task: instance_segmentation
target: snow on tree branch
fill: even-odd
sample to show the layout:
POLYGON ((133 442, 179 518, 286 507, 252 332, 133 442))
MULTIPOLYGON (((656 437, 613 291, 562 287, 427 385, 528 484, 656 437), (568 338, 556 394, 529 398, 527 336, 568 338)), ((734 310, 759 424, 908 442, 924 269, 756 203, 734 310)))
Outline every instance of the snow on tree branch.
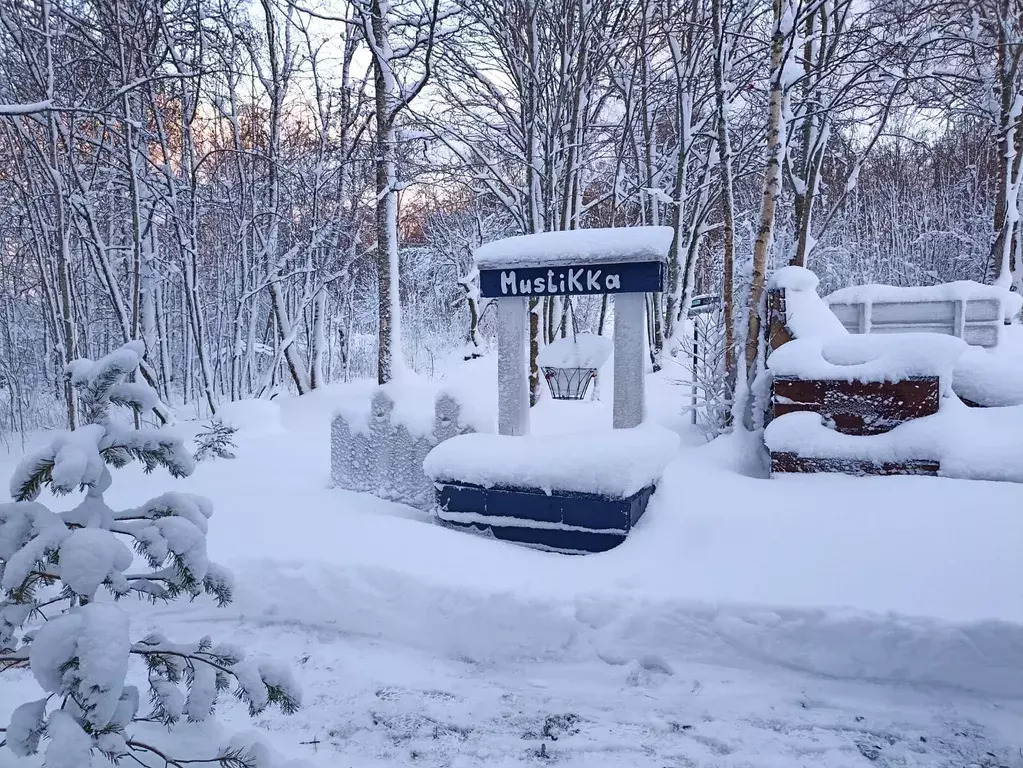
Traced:
MULTIPOLYGON (((160 633, 132 642, 129 616, 116 602, 131 595, 155 601, 209 594, 222 606, 231 600, 232 583, 229 574, 208 560, 205 541, 213 506, 204 498, 185 493, 168 492, 134 508, 114 511, 103 498, 113 479, 109 469, 137 459, 149 470, 162 465, 174 476, 187 476, 195 465, 178 438, 162 429, 134 429, 118 419, 117 408, 138 411, 159 402, 148 385, 123 381, 139 367, 141 347, 133 342, 98 360, 76 360, 67 367, 68 377, 78 393, 83 424, 54 438, 47 448, 22 460, 10 484, 15 501, 0 506, 0 670, 27 664, 46 697, 16 707, 4 742, 17 757, 44 751, 46 768, 83 768, 97 752, 116 762, 141 749, 162 757, 168 765, 180 764, 161 749, 132 739, 132 725, 142 718, 172 725, 183 718, 198 723, 214 713, 219 694, 231 690, 255 716, 272 705, 290 714, 300 706, 301 693, 287 669, 270 661, 248 659, 238 647, 215 644, 208 636, 191 643, 172 642, 160 633), (44 487, 59 495, 84 490, 84 500, 59 515, 35 501, 44 487), (140 661, 148 687, 149 713, 142 712, 139 688, 129 681, 133 659, 140 661), (132 574, 133 550, 149 568, 132 574), (97 601, 103 591, 114 601, 97 601)), ((259 748, 251 746, 218 748, 213 761, 242 768, 264 766, 259 748)))

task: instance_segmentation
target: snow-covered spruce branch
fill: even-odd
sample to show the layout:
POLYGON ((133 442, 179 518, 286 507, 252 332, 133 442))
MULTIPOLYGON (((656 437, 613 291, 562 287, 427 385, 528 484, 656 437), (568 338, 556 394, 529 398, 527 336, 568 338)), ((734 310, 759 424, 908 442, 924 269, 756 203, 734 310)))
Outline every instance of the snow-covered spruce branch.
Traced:
POLYGON ((207 558, 206 535, 212 507, 206 499, 186 493, 165 493, 133 509, 114 511, 103 498, 112 481, 108 465, 117 467, 135 459, 148 470, 161 465, 177 476, 189 475, 195 464, 179 439, 159 429, 133 430, 118 418, 117 408, 137 411, 154 406, 156 395, 146 384, 123 381, 138 368, 142 345, 133 342, 96 361, 76 360, 66 370, 79 398, 82 426, 54 437, 49 447, 21 461, 10 483, 15 502, 0 505, 0 672, 27 665, 46 696, 16 707, 2 743, 18 757, 36 754, 45 740, 45 766, 80 767, 99 754, 116 763, 128 759, 147 766, 137 755, 146 752, 170 766, 206 765, 246 768, 268 765, 263 748, 246 744, 214 749, 212 758, 179 759, 162 747, 135 739, 132 725, 143 722, 205 721, 214 713, 219 694, 230 690, 256 715, 272 705, 290 714, 300 706, 301 695, 288 670, 273 662, 248 659, 241 649, 205 638, 189 643, 172 642, 159 632, 132 642, 129 616, 116 602, 130 594, 156 601, 206 593, 222 605, 231 600, 231 577, 207 558), (60 495, 84 490, 85 498, 70 510, 56 514, 35 500, 44 488, 60 495), (133 658, 142 661, 151 711, 140 713, 140 688, 129 680, 133 658), (128 573, 134 561, 132 550, 149 566, 148 572, 128 573))

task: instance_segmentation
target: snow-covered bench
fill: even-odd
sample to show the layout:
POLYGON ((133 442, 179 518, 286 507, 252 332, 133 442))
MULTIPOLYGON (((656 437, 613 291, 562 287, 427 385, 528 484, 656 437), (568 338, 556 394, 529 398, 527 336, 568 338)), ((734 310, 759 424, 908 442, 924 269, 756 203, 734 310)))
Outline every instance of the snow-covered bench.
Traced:
POLYGON ((678 434, 661 427, 646 425, 635 428, 554 435, 513 436, 488 434, 466 434, 444 442, 430 452, 424 464, 425 473, 435 482, 438 492, 438 520, 448 525, 475 529, 505 540, 565 553, 603 552, 622 543, 642 513, 665 467, 678 451, 678 434))
POLYGON ((997 346, 1003 337, 1005 324, 1020 312, 1021 296, 1003 288, 967 281, 959 281, 931 286, 913 287, 900 287, 884 285, 865 285, 846 287, 824 297, 824 301, 846 329, 851 333, 867 334, 925 332, 953 335, 973 345, 989 348, 997 346))

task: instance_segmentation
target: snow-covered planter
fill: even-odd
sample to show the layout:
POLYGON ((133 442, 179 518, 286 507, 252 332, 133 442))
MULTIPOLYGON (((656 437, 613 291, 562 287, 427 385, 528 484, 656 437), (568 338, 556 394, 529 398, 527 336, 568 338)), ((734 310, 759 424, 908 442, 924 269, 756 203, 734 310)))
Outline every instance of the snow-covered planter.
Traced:
POLYGON ((914 443, 908 455, 873 450, 883 441, 870 441, 910 421, 938 414, 943 398, 950 394, 952 366, 968 347, 960 338, 930 333, 879 336, 838 335, 825 338, 810 337, 791 340, 774 352, 768 362, 773 380, 773 418, 764 435, 772 457, 772 472, 837 471, 856 474, 937 474, 939 468, 934 451, 914 443), (815 448, 832 444, 807 426, 812 422, 825 431, 859 438, 860 453, 822 454, 815 448))
POLYGON ((446 524, 472 528, 506 540, 561 552, 578 553, 604 551, 620 544, 643 513, 659 478, 678 450, 678 434, 660 427, 645 425, 634 429, 596 431, 571 434, 518 436, 471 434, 450 439, 430 452, 423 466, 427 476, 437 484, 437 519, 446 524))
POLYGON ((580 333, 555 340, 541 349, 537 357, 537 361, 549 386, 552 398, 562 400, 583 400, 591 382, 595 380, 600 369, 611 356, 613 343, 610 338, 590 333, 580 333))
MULTIPOLYGON (((166 493, 131 509, 113 510, 103 498, 112 481, 110 469, 138 460, 149 471, 162 466, 177 478, 190 474, 195 464, 179 438, 162 429, 137 429, 116 419, 114 405, 145 413, 159 402, 149 385, 124 380, 138 368, 144 346, 135 341, 97 361, 77 360, 67 370, 78 397, 81 427, 57 435, 45 449, 22 460, 10 481, 14 503, 0 504, 0 671, 28 666, 45 695, 15 708, 3 738, 7 750, 22 758, 45 748, 45 768, 87 768, 97 754, 116 764, 175 765, 175 743, 139 739, 136 724, 207 720, 222 692, 232 688, 255 715, 272 704, 289 713, 299 707, 299 693, 288 672, 273 664, 248 660, 240 649, 204 638, 191 642, 173 642, 158 632, 133 640, 128 615, 115 601, 131 597, 154 601, 209 594, 223 605, 232 599, 230 575, 207 559, 206 532, 212 509, 208 500, 185 493, 166 493), (84 499, 74 508, 57 514, 35 500, 44 488, 59 496, 84 490, 84 499), (134 660, 149 688, 145 696, 129 681, 134 660), (142 698, 151 702, 148 713, 142 709, 142 698)), ((263 750, 248 746, 215 746, 202 762, 240 768, 255 768, 263 750)))
POLYGON ((426 510, 432 509, 434 499, 433 485, 423 473, 423 462, 430 450, 440 443, 456 435, 493 429, 486 418, 466 412, 455 393, 448 391, 437 391, 426 385, 388 384, 377 388, 368 401, 349 403, 337 409, 332 422, 331 453, 332 483, 339 488, 366 493, 426 510))

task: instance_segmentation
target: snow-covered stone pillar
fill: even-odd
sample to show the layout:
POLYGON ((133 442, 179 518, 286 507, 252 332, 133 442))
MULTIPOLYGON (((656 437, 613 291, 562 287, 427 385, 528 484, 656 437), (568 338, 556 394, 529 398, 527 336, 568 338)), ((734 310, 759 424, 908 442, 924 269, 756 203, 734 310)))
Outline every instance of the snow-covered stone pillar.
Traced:
POLYGON ((497 298, 498 336, 498 432, 502 435, 524 435, 529 433, 529 398, 527 346, 528 326, 528 299, 519 297, 497 298))
POLYGON ((645 340, 645 295, 641 293, 622 293, 616 295, 614 301, 614 377, 613 428, 624 429, 639 426, 645 415, 644 362, 645 340))

